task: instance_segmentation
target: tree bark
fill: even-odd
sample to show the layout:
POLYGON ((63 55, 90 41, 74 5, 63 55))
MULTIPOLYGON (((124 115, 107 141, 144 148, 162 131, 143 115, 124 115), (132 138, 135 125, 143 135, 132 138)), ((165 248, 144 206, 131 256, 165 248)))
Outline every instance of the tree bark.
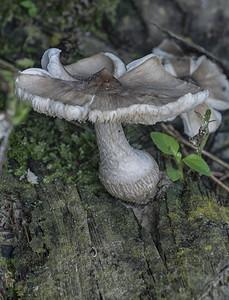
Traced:
MULTIPOLYGON (((24 240, 29 238, 29 242, 15 247, 13 259, 15 267, 14 274, 8 282, 14 283, 14 291, 23 299, 129 299, 227 299, 229 295, 229 255, 228 250, 229 210, 225 203, 217 202, 216 198, 203 184, 200 179, 193 180, 187 183, 174 183, 147 207, 134 208, 106 194, 94 195, 88 190, 81 189, 78 191, 75 185, 67 185, 58 180, 48 184, 30 185, 19 182, 6 173, 1 176, 0 193, 2 199, 6 196, 20 199, 25 213, 28 218, 28 208, 32 209, 28 225, 23 226, 24 240), (144 221, 140 220, 138 212, 144 211, 143 217, 144 221)), ((44 173, 37 168, 36 172, 41 179, 44 173)))

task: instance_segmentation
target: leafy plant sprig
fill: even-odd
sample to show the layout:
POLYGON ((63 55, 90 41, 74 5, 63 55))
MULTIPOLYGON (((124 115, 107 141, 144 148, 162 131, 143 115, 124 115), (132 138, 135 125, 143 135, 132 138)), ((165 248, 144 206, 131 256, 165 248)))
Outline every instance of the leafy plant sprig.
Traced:
POLYGON ((206 162, 201 156, 204 147, 210 134, 209 129, 209 124, 216 120, 210 120, 211 114, 211 110, 207 109, 203 117, 199 112, 195 111, 196 115, 200 118, 201 123, 198 134, 189 140, 197 147, 197 154, 193 154, 189 155, 182 159, 182 155, 179 151, 179 145, 177 141, 172 137, 166 134, 158 132, 153 132, 150 134, 153 141, 159 150, 160 150, 166 154, 171 155, 175 161, 175 162, 178 167, 177 169, 173 168, 167 168, 166 170, 167 174, 172 181, 175 181, 180 179, 184 179, 184 175, 183 170, 184 164, 199 173, 201 173, 207 176, 210 176, 210 168, 206 162))
POLYGON ((208 165, 204 159, 198 155, 196 154, 192 154, 187 156, 183 158, 181 152, 179 152, 179 143, 172 137, 164 133, 158 132, 151 132, 151 134, 150 135, 153 141, 157 148, 167 155, 171 155, 175 161, 175 162, 178 167, 177 169, 172 167, 166 169, 167 174, 172 181, 175 181, 180 179, 184 179, 183 169, 184 165, 185 163, 185 165, 199 173, 201 173, 207 176, 210 176, 210 169, 208 165))
POLYGON ((203 148, 204 148, 210 134, 209 128, 209 124, 212 122, 214 122, 217 120, 210 120, 211 114, 211 110, 209 109, 207 109, 204 116, 202 116, 199 112, 195 111, 196 115, 197 115, 201 122, 201 123, 198 134, 194 136, 195 137, 189 139, 191 143, 195 145, 197 148, 197 153, 200 157, 201 156, 203 148))
POLYGON ((26 8, 27 8, 28 12, 28 15, 33 18, 35 17, 37 13, 37 9, 34 3, 30 0, 26 0, 24 1, 23 1, 20 3, 21 5, 22 6, 26 8))

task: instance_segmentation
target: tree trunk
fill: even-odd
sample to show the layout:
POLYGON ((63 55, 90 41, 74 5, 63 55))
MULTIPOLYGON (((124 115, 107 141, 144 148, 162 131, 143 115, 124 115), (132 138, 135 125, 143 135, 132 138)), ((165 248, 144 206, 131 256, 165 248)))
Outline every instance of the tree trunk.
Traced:
MULTIPOLYGON (((6 283, 8 292, 16 292, 20 299, 80 299, 129 299, 229 299, 229 255, 228 251, 229 211, 225 203, 219 203, 199 179, 185 184, 181 183, 174 183, 152 203, 147 207, 133 208, 110 196, 106 193, 99 195, 92 194, 89 190, 78 189, 73 185, 67 185, 57 180, 49 184, 30 185, 16 181, 11 175, 4 173, 0 179, 0 198, 8 197, 20 199, 24 210, 24 215, 28 216, 28 208, 33 208, 27 226, 24 218, 23 234, 30 242, 15 246, 13 259, 14 271, 10 270, 9 263, 4 267, 11 276, 6 283), (136 212, 145 211, 142 221, 134 215, 140 215, 136 212)), ((36 173, 40 178, 44 175, 41 170, 36 169, 36 173)), ((0 284, 1 299, 5 299, 4 292, 0 284)))

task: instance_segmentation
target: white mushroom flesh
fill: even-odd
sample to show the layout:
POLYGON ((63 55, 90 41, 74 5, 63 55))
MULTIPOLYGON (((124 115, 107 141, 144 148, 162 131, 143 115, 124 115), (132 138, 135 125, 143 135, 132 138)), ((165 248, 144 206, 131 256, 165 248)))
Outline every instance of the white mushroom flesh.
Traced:
POLYGON ((110 194, 118 198, 131 202, 142 204, 149 202, 154 196, 159 179, 159 170, 156 161, 146 152, 135 149, 129 145, 127 141, 121 125, 120 123, 114 123, 110 122, 104 123, 97 122, 95 126, 100 156, 100 180, 110 194))

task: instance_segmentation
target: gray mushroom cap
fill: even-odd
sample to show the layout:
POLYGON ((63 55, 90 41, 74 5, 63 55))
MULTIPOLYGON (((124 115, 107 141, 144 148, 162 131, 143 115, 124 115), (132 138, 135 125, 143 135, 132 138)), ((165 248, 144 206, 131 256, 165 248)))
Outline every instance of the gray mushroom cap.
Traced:
POLYGON ((110 53, 101 53, 86 59, 79 60, 77 63, 67 66, 63 66, 60 61, 60 49, 53 48, 46 51, 42 58, 42 69, 38 68, 32 68, 18 73, 15 83, 15 90, 18 98, 29 101, 34 110, 44 114, 65 119, 69 121, 74 120, 88 120, 92 122, 123 122, 147 124, 152 124, 180 114, 193 108, 204 101, 208 97, 208 92, 194 85, 175 78, 164 70, 159 59, 153 54, 148 55, 125 66, 123 62, 116 56, 110 53))

